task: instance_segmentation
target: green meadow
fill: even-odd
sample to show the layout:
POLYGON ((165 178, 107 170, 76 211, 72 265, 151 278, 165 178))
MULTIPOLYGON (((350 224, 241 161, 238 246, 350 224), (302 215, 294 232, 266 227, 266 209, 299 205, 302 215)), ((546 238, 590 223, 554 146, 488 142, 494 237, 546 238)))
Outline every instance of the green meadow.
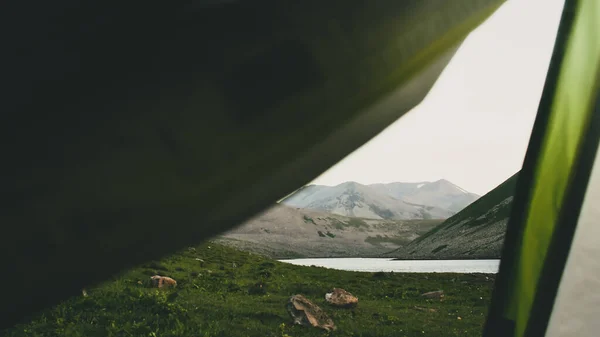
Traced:
POLYGON ((191 247, 163 259, 145 264, 119 275, 104 283, 87 289, 88 296, 73 297, 26 320, 19 325, 0 333, 6 337, 37 336, 130 336, 159 337, 178 336, 195 337, 239 336, 276 336, 280 337, 321 336, 437 336, 480 336, 489 304, 495 275, 484 274, 410 273, 372 273, 341 271, 315 267, 295 266, 208 242, 196 247, 191 247), (302 294, 326 311, 338 328, 330 333, 316 328, 294 325, 285 308, 288 298, 294 294, 302 294), (343 288, 359 298, 359 305, 353 309, 339 309, 328 305, 323 295, 334 287, 343 288), (150 288, 149 279, 154 273, 177 279, 178 287, 169 289, 150 288), (442 300, 424 299, 420 294, 435 290, 444 290, 445 296, 442 300))

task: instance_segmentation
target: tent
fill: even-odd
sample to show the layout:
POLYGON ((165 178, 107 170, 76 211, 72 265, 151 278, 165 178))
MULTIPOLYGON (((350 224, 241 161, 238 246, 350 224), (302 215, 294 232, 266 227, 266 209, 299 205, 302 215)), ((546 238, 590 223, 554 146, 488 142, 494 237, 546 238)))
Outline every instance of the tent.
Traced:
MULTIPOLYGON (((504 2, 500 0, 311 1, 273 0, 200 0, 169 3, 154 1, 121 3, 64 1, 29 3, 15 1, 3 4, 0 20, 4 52, 1 72, 4 89, 0 127, 3 135, 1 185, 6 196, 1 221, 5 233, 0 235, 3 299, 0 309, 0 329, 9 327, 26 317, 124 269, 206 239, 235 226, 306 183, 384 129, 421 101, 465 37, 504 2)), ((596 192, 600 169, 593 165, 598 143, 600 63, 600 4, 594 0, 566 0, 552 60, 517 192, 485 336, 591 335, 597 325, 594 312, 600 301, 594 291, 600 271, 592 257, 600 256, 593 242, 596 192)))
POLYGON ((599 215, 598 194, 600 166, 594 163, 598 151, 600 112, 600 40, 598 23, 600 18, 600 2, 583 0, 565 2, 555 46, 526 157, 518 182, 513 208, 505 240, 499 274, 485 332, 486 336, 592 336, 600 325, 596 321, 594 313, 599 304, 598 297, 592 294, 599 280, 600 272, 595 261, 600 255, 597 244, 590 244, 589 239, 596 231, 594 218, 599 215))

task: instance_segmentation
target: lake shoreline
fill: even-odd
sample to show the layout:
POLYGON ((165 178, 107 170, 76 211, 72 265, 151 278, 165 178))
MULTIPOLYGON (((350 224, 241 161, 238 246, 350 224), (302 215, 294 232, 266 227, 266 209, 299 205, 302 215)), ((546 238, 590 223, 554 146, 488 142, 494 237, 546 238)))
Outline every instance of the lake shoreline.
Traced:
POLYGON ((269 245, 225 237, 221 237, 210 241, 241 250, 264 256, 273 259, 280 260, 303 259, 348 258, 383 258, 400 261, 420 260, 488 260, 501 259, 497 254, 466 256, 462 255, 452 256, 443 255, 438 257, 432 254, 421 255, 420 257, 407 256, 407 254, 392 254, 388 247, 373 246, 368 249, 363 246, 353 248, 345 251, 337 249, 318 249, 314 250, 305 247, 291 246, 282 247, 277 245, 269 245))
POLYGON ((386 258, 309 258, 305 259, 281 259, 277 261, 281 262, 296 265, 311 267, 313 266, 331 269, 358 272, 383 272, 406 273, 462 273, 469 274, 474 273, 497 274, 500 263, 500 259, 458 260, 397 260, 386 258))
POLYGON ((312 256, 290 257, 287 256, 283 257, 274 257, 268 256, 271 258, 280 261, 302 259, 346 259, 386 259, 392 261, 434 261, 471 260, 477 261, 480 260, 500 260, 500 257, 489 257, 467 258, 463 257, 451 258, 398 258, 375 256, 339 256, 312 256))
POLYGON ((444 261, 459 260, 463 261, 464 260, 475 260, 473 261, 482 260, 500 260, 500 257, 485 257, 471 258, 461 257, 457 257, 455 258, 389 258, 393 261, 444 261))

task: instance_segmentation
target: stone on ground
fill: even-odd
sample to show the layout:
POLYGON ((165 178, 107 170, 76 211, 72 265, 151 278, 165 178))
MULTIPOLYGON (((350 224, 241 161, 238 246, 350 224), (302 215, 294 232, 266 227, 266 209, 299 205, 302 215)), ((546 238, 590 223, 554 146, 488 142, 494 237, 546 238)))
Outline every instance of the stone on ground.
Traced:
POLYGON ((339 288, 333 288, 333 291, 331 293, 327 293, 325 296, 326 301, 332 305, 339 307, 355 307, 358 303, 358 298, 354 296, 350 293, 343 289, 339 288))
POLYGON ((333 322, 322 309, 303 296, 298 294, 290 297, 286 306, 288 312, 293 319, 295 324, 299 324, 305 326, 310 326, 320 328, 329 331, 335 330, 336 328, 333 322))

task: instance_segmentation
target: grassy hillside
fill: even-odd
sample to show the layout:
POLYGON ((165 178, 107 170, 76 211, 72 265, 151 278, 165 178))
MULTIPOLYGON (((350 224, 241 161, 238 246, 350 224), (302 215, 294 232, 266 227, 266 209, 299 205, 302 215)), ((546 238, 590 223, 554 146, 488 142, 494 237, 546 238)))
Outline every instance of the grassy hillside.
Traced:
POLYGON ((499 258, 507 223, 510 213, 518 175, 517 173, 511 177, 487 194, 477 200, 463 210, 403 247, 383 255, 404 258, 427 258, 499 258))
POLYGON ((473 227, 480 226, 487 223, 491 220, 508 218, 510 215, 510 208, 503 208, 497 212, 493 213, 491 218, 487 217, 480 217, 485 214, 508 197, 513 196, 516 187, 516 183, 518 176, 518 172, 484 196, 474 202, 460 212, 451 217, 435 228, 416 239, 415 242, 420 242, 441 229, 448 229, 468 219, 468 226, 473 227))
POLYGON ((140 336, 148 337, 187 336, 209 337, 222 336, 327 336, 325 332, 312 328, 293 326, 285 308, 286 300, 293 294, 303 294, 320 306, 331 316, 338 328, 331 336, 480 336, 493 286, 493 275, 368 273, 345 272, 314 267, 294 266, 212 243, 207 243, 193 249, 189 249, 164 259, 141 266, 97 287, 88 288, 88 297, 76 296, 0 334, 7 337, 26 336, 140 336), (355 309, 335 309, 325 304, 324 293, 333 287, 342 287, 359 297, 359 306, 355 309), (179 282, 176 289, 161 290, 149 288, 146 284, 149 276, 158 273, 175 278, 179 282), (420 293, 441 289, 447 293, 443 301, 420 298, 420 293))

